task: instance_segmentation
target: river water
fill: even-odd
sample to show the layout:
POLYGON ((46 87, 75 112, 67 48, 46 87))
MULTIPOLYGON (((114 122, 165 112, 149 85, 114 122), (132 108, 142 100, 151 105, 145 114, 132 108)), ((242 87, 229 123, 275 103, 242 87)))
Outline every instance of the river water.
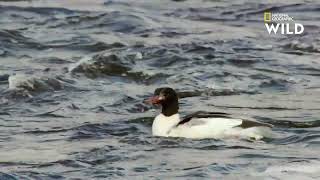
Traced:
POLYGON ((320 106, 320 2, 315 0, 271 1, 258 2, 253 0, 174 0, 135 1, 125 0, 67 0, 31 0, 27 1, 0 1, 0 179, 155 179, 320 179, 320 106), (180 110, 183 115, 199 110, 226 112, 274 124, 275 138, 252 142, 238 139, 219 140, 209 139, 199 140, 151 137, 152 120, 159 110, 144 104, 143 100, 152 95, 155 88, 169 86, 181 91, 193 92, 193 96, 180 99, 180 110), (269 35, 263 22, 263 13, 268 10, 273 12, 286 13, 304 26, 304 33, 300 35, 269 35))

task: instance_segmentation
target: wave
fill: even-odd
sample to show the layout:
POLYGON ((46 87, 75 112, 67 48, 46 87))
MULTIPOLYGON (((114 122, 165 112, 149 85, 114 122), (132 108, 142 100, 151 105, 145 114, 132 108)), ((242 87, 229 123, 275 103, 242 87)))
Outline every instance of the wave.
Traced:
POLYGON ((309 128, 320 127, 320 120, 308 121, 304 121, 298 122, 294 121, 280 120, 272 120, 270 119, 266 120, 265 118, 264 122, 270 123, 276 127, 283 128, 309 128))
POLYGON ((16 74, 18 75, 13 75, 8 78, 9 86, 9 90, 22 90, 35 91, 33 92, 39 91, 58 90, 63 88, 63 84, 58 80, 55 78, 45 77, 37 77, 30 75, 20 74, 16 74))

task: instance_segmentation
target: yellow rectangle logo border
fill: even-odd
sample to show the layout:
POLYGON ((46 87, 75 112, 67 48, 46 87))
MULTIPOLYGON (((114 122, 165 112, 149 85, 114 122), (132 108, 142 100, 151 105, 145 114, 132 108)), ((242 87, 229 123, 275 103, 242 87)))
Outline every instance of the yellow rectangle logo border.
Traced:
POLYGON ((264 12, 264 22, 271 22, 271 12, 264 12))

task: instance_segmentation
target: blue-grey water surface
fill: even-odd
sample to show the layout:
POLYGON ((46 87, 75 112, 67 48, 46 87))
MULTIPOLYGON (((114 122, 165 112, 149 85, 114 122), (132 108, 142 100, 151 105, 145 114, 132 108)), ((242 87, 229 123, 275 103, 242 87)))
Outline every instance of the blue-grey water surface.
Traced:
POLYGON ((320 179, 320 77, 320 2, 315 0, 298 1, 210 0, 156 0, 152 1, 134 0, 46 0, 12 1, 0 0, 0 180, 25 179, 193 179, 320 179), (159 111, 143 103, 144 99, 150 96, 155 89, 162 86, 169 86, 181 91, 193 92, 195 96, 180 98, 180 114, 186 114, 199 110, 225 112, 274 124, 275 138, 256 142, 236 139, 222 140, 207 139, 199 140, 152 137, 151 132, 152 119, 159 111), (286 13, 305 26, 303 35, 269 35, 263 23, 264 11, 286 13))

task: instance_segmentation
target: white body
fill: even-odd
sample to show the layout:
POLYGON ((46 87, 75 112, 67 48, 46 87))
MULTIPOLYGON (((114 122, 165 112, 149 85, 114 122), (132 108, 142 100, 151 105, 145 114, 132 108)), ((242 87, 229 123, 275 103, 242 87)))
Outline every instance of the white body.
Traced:
POLYGON ((200 118, 194 119, 182 125, 176 126, 180 121, 179 113, 168 117, 160 113, 155 119, 152 126, 152 132, 154 136, 177 137, 194 138, 198 139, 207 138, 214 138, 216 139, 238 137, 236 138, 254 139, 258 140, 264 137, 272 137, 272 133, 270 128, 261 126, 257 127, 253 127, 244 129, 240 127, 235 127, 242 124, 243 119, 219 118, 200 118))

